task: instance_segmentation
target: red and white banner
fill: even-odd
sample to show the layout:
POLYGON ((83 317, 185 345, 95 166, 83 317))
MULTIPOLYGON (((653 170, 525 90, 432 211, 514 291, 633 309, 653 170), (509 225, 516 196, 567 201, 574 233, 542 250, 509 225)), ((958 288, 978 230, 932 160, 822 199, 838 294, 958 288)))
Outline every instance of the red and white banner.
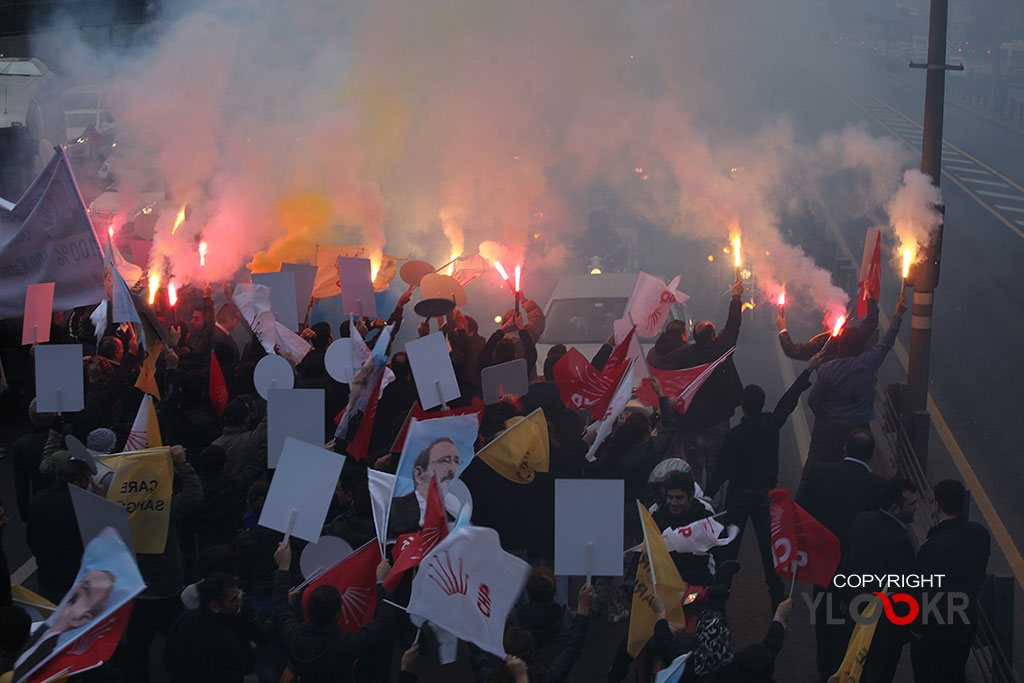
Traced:
MULTIPOLYGON (((595 419, 602 419, 606 411, 615 388, 619 386, 628 364, 621 362, 615 362, 615 351, 610 358, 604 371, 598 371, 576 348, 570 348, 554 367, 554 378, 564 404, 572 410, 586 409, 595 419)), ((626 350, 623 346, 623 357, 626 350)))
POLYGON ((641 271, 626 309, 626 315, 637 328, 637 334, 642 338, 648 338, 657 335, 668 320, 670 307, 674 304, 686 302, 689 297, 677 289, 681 279, 679 275, 667 285, 661 279, 641 271))
MULTIPOLYGON (((703 384, 719 365, 732 355, 735 350, 734 346, 714 362, 696 367, 678 370, 663 370, 651 369, 652 374, 661 382, 663 394, 668 398, 678 398, 676 409, 678 413, 684 414, 691 404, 694 397, 703 384)), ((648 405, 657 406, 658 400, 649 379, 644 379, 637 391, 637 398, 648 405)))
POLYGON ((442 504, 436 478, 432 478, 424 514, 424 523, 421 531, 411 535, 411 538, 399 537, 393 551, 394 556, 394 564, 382 585, 390 592, 394 592, 406 571, 419 565, 422 559, 441 541, 448 535, 447 521, 444 508, 442 504))
POLYGON ((130 617, 133 601, 129 601, 97 625, 80 636, 59 654, 33 673, 30 677, 29 681, 45 681, 66 672, 66 676, 78 674, 97 667, 109 660, 118 646, 130 617))
POLYGON ((631 397, 635 370, 637 363, 636 359, 631 359, 625 367, 625 371, 613 393, 610 394, 605 412, 599 421, 593 423, 588 427, 588 431, 596 431, 596 436, 585 457, 589 461, 593 462, 596 458, 596 452, 605 439, 610 435, 617 420, 631 397))
POLYGON ((526 562, 502 550, 497 532, 489 528, 465 525, 456 528, 423 559, 413 583, 408 612, 434 623, 462 639, 474 643, 481 649, 504 658, 503 639, 506 620, 524 584, 531 567, 526 562))
POLYGON ((708 517, 682 527, 664 529, 661 535, 669 552, 700 554, 706 554, 711 548, 728 545, 738 536, 739 530, 736 525, 725 526, 712 517, 708 517), (727 530, 726 536, 720 537, 721 533, 727 530))
POLYGON ((315 588, 325 585, 333 586, 341 593, 342 605, 341 615, 338 624, 344 632, 353 633, 370 622, 374 615, 376 603, 376 569, 381 560, 380 547, 375 538, 362 546, 350 555, 309 584, 303 594, 302 607, 304 616, 308 619, 308 597, 315 588))

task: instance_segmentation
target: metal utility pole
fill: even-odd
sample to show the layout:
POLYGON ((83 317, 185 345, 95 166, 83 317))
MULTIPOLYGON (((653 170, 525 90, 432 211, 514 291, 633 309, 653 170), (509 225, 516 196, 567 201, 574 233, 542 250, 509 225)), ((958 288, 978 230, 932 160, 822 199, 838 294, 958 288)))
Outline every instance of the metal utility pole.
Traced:
MULTIPOLYGON (((915 415, 915 427, 911 431, 915 448, 921 456, 926 457, 928 428, 927 407, 933 303, 933 294, 938 281, 942 242, 943 222, 926 248, 924 256, 912 270, 910 278, 913 288, 910 353, 908 373, 908 385, 904 409, 915 415)), ((927 69, 926 81, 921 170, 930 177, 935 187, 940 185, 944 100, 945 72, 949 70, 962 70, 964 66, 950 66, 945 63, 948 13, 948 0, 931 0, 927 64, 910 64, 911 68, 927 69)))

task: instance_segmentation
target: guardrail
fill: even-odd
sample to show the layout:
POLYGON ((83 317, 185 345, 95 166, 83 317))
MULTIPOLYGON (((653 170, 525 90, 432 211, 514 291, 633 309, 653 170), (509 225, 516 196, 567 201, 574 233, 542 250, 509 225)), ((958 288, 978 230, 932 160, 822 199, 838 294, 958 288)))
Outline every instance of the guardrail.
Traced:
MULTIPOLYGON (((1013 590, 1006 580, 989 575, 979 597, 981 608, 977 611, 979 624, 968 665, 968 672, 985 681, 996 683, 1021 683, 1012 663, 1012 608, 1013 590), (994 612, 994 606, 1004 610, 1009 609, 1010 620, 1000 619, 994 612), (994 616, 1002 628, 997 629, 993 623, 994 616)), ((919 501, 914 522, 909 527, 913 539, 918 547, 927 537, 927 533, 938 521, 934 512, 934 499, 930 483, 916 454, 898 411, 887 389, 876 379, 875 407, 876 411, 876 458, 883 455, 888 470, 913 482, 918 488, 919 501)))

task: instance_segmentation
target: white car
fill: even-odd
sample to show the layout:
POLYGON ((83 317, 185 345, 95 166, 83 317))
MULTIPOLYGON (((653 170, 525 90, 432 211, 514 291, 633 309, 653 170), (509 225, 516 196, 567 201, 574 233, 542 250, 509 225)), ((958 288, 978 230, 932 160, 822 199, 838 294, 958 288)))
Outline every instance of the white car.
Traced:
MULTIPOLYGON (((590 275, 568 276, 560 279, 554 288, 544 308, 545 318, 545 329, 537 345, 538 365, 542 364, 552 346, 563 343, 566 347, 576 347, 588 360, 594 357, 612 331, 614 322, 624 316, 625 310, 638 278, 638 273, 612 273, 590 275)), ((670 309, 668 320, 685 320, 689 323, 684 305, 676 303, 670 309)), ((639 339, 644 353, 653 347, 656 337, 639 339)))

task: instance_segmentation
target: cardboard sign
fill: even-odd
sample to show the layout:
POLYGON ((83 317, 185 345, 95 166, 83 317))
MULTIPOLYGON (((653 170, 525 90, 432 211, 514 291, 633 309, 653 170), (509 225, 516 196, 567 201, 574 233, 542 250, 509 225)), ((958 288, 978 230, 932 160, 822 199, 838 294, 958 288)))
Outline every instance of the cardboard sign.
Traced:
POLYGON ((318 268, 314 265, 291 263, 281 263, 280 272, 289 272, 293 273, 295 285, 296 301, 298 316, 300 320, 305 320, 310 304, 318 268))
POLYGON ((291 437, 313 445, 322 445, 324 437, 325 401, 323 389, 269 389, 268 394, 268 468, 276 469, 286 438, 291 437))
POLYGON ((76 486, 68 486, 83 545, 84 547, 106 527, 111 527, 117 532, 128 547, 130 551, 134 553, 134 549, 128 512, 124 506, 117 504, 76 486))
POLYGON ((255 368, 253 377, 254 385, 259 395, 266 400, 269 400, 269 391, 273 389, 292 389, 294 385, 294 372, 290 364, 282 357, 274 355, 268 355, 259 360, 255 368))
POLYGON ((441 331, 407 342, 405 349, 412 369, 421 407, 428 410, 442 404, 459 398, 461 394, 449 355, 446 339, 441 331))
POLYGON ((83 348, 81 344, 63 344, 59 345, 43 345, 35 348, 35 371, 37 410, 41 413, 77 412, 84 408, 83 348))
POLYGON ((345 456, 306 443, 292 437, 287 437, 259 520, 261 526, 303 539, 312 543, 318 541, 345 460, 345 456))
POLYGON ((270 306, 276 320, 290 330, 298 332, 298 314, 295 277, 293 272, 269 272, 267 273, 253 273, 252 278, 253 285, 263 285, 269 288, 270 306))
POLYGON ((555 479, 555 563, 554 570, 556 575, 605 576, 620 576, 623 570, 623 538, 624 480, 566 479, 555 479))
POLYGON ((364 355, 365 343, 362 349, 353 349, 353 338, 347 337, 334 340, 327 348, 324 359, 326 370, 330 377, 336 381, 351 384, 369 353, 364 355))
POLYGON ((484 368, 481 372, 481 376, 483 397, 487 405, 498 403, 502 396, 509 394, 520 397, 526 394, 529 388, 526 359, 521 358, 484 368))
POLYGON ((372 316, 377 316, 377 310, 373 284, 371 277, 371 265, 369 259, 343 257, 339 257, 337 262, 343 309, 345 315, 372 316))
POLYGON ((55 283, 32 284, 27 286, 25 304, 22 340, 22 344, 31 344, 49 342, 55 283))

